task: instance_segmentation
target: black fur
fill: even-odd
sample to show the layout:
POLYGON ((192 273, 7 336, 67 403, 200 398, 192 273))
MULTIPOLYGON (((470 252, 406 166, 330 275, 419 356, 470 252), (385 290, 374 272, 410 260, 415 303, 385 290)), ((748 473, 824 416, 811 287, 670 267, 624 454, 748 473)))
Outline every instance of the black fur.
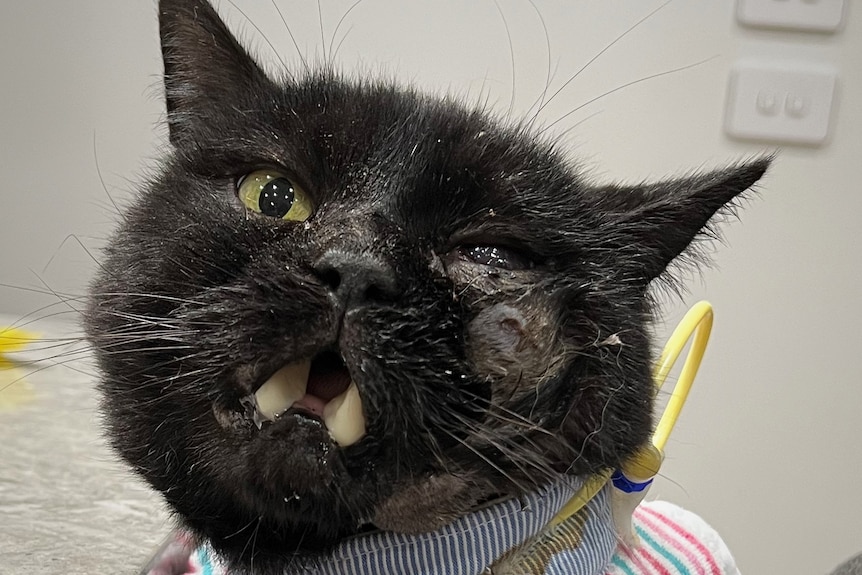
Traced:
POLYGON ((646 440, 652 430, 648 287, 722 209, 761 177, 769 161, 764 159, 699 176, 636 187, 592 187, 554 148, 519 125, 506 124, 452 100, 432 98, 389 83, 345 79, 329 69, 276 84, 250 59, 206 1, 161 0, 160 17, 171 150, 158 175, 144 186, 107 249, 104 269, 93 285, 86 326, 104 376, 101 385, 110 436, 121 457, 163 495, 185 524, 210 541, 238 570, 254 561, 255 573, 279 573, 293 557, 309 558, 367 525, 409 531, 435 528, 489 497, 534 490, 560 473, 585 474, 616 466, 646 440), (368 436, 345 450, 332 443, 324 427, 307 418, 286 417, 258 431, 239 400, 287 362, 327 349, 339 350, 360 390, 368 422, 368 436), (316 211, 306 223, 292 223, 248 213, 236 196, 236 180, 262 166, 290 173, 312 196, 316 211), (341 297, 324 264, 329 257, 364 269, 360 296, 341 297), (486 265, 469 257, 473 246, 499 246, 517 266, 486 265))

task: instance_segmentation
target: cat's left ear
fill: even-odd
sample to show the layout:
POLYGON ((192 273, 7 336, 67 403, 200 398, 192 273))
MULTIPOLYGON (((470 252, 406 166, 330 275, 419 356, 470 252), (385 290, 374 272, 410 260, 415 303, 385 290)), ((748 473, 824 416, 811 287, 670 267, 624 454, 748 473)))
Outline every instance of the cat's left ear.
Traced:
POLYGON ((270 85, 268 77, 235 38, 207 0, 159 0, 159 19, 167 110, 171 143, 179 146, 187 136, 193 138, 203 118, 209 117, 214 111, 239 107, 243 93, 270 85))
POLYGON ((605 222, 609 224, 602 233, 601 244, 616 253, 620 260, 617 264, 631 277, 646 284, 661 275, 672 261, 684 253, 699 235, 716 236, 710 222, 717 214, 732 211, 736 200, 763 176, 773 158, 766 157, 736 166, 703 174, 651 184, 628 187, 610 186, 597 190, 595 198, 605 222))

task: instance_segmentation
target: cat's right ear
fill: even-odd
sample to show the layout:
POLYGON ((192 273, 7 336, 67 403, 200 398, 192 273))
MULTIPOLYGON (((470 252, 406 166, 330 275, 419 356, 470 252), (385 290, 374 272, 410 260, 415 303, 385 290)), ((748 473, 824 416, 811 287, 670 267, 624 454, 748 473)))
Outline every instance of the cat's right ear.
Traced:
POLYGON ((202 120, 216 110, 230 108, 240 103, 243 93, 269 84, 269 79, 231 33, 212 6, 205 0, 159 0, 160 37, 164 67, 164 78, 170 141, 178 147, 189 137, 193 140, 202 120))
MULTIPOLYGON (((772 160, 770 155, 726 168, 656 183, 632 186, 606 186, 598 189, 592 205, 600 207, 604 224, 601 229, 601 237, 595 241, 607 253, 616 255, 615 267, 626 272, 629 280, 646 284, 663 275, 670 264, 682 256, 683 262, 692 252, 692 244, 702 237, 714 238, 718 235, 714 225, 714 217, 734 214, 737 199, 754 186, 765 173, 772 160)), ((687 260, 698 262, 696 257, 687 260)))

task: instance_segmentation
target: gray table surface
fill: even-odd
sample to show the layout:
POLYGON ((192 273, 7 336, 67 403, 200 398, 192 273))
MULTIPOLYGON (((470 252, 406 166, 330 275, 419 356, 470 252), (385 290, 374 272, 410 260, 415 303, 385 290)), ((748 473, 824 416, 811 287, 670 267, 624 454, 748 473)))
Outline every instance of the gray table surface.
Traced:
MULTIPOLYGON (((34 344, 30 350, 12 356, 17 360, 15 369, 0 369, 0 574, 59 574, 136 573, 171 529, 170 519, 159 498, 120 464, 102 437, 97 409, 98 399, 94 390, 95 374, 82 342, 60 342, 34 344)), ((44 338, 74 337, 74 327, 41 323, 37 328, 44 338)), ((0 326, 9 325, 15 318, 0 317, 0 326)))

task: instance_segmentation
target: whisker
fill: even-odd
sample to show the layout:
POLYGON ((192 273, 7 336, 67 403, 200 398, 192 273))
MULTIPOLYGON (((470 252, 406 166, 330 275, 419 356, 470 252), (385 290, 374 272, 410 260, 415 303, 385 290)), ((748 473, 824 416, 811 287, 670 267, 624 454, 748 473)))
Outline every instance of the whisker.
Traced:
MULTIPOLYGON (((28 370, 19 377, 13 380, 2 387, 0 387, 0 394, 12 386, 34 375, 55 367, 61 366, 65 369, 67 369, 88 377, 93 377, 94 374, 68 364, 67 362, 61 362, 57 363, 53 363, 30 370, 28 370)), ((21 371, 26 371, 22 369, 21 371)))
POLYGON ((233 8, 237 10, 243 17, 257 32, 264 40, 281 64, 286 73, 290 76, 290 70, 280 53, 256 23, 232 0, 227 0, 233 8))
POLYGON ((555 140, 560 141, 564 140, 570 133, 588 121, 604 112, 604 110, 598 110, 578 121, 564 130, 560 133, 555 135, 555 140))
POLYGON ((229 539, 237 536, 250 527, 254 523, 259 519, 252 518, 248 523, 241 527, 236 531, 232 533, 225 536, 225 539, 229 539))
POLYGON ((483 454, 477 449, 470 445, 462 439, 448 430, 444 430, 450 437, 474 454, 482 460, 493 469, 508 480, 513 485, 524 492, 529 491, 528 487, 523 484, 512 476, 489 458, 483 454))
MULTIPOLYGON (((534 451, 525 451, 522 446, 516 443, 511 446, 500 442, 500 440, 509 441, 526 439, 520 435, 513 437, 509 437, 501 435, 493 435, 491 431, 472 422, 457 414, 453 414, 459 420, 464 428, 476 432, 472 437, 490 445, 503 455, 519 469, 526 476, 530 475, 527 467, 532 468, 549 477, 554 474, 542 457, 540 452, 534 451)), ((538 447, 535 443, 529 442, 534 447, 538 447)))
POLYGON ((107 186, 102 173, 98 157, 98 150, 95 129, 93 132, 93 149, 94 165, 102 188, 115 210, 117 216, 125 220, 125 214, 120 209, 108 190, 107 186))
MULTIPOLYGON (((548 430, 541 427, 529 418, 518 413, 497 403, 492 403, 484 413, 511 424, 519 426, 530 431, 536 431, 554 437, 554 434, 548 430), (511 419, 504 417, 496 411, 500 411, 505 415, 509 416, 511 419)), ((464 390, 463 394, 475 400, 480 401, 483 399, 474 393, 464 390)))
POLYGON ((262 519, 261 515, 256 520, 257 522, 251 535, 240 553, 240 557, 242 557, 250 546, 250 551, 249 558, 251 567, 250 572, 254 574, 254 547, 256 543, 257 536, 261 525, 262 519))
MULTIPOLYGON (((604 429, 606 412, 613 398, 623 389, 624 385, 622 382, 619 386, 611 390, 603 406, 598 427, 587 434, 583 441, 580 449, 577 454, 577 456, 573 461, 569 467, 569 470, 573 468, 574 464, 583 458, 584 452, 590 440, 598 434, 604 429)), ((565 420, 570 415, 571 411, 564 419, 565 420)))
POLYGON ((278 6, 276 0, 271 0, 271 3, 278 13, 281 20, 295 48, 307 75, 311 75, 311 69, 299 46, 293 33, 284 15, 278 6))
POLYGON ((58 311, 47 314, 42 313, 49 309, 63 304, 63 302, 56 302, 42 306, 20 317, 11 324, 4 327, 0 332, 1 333, 8 328, 23 328, 34 325, 41 321, 70 314, 77 314, 77 312, 70 310, 66 310, 58 311))
POLYGON ((546 106, 550 104, 564 89, 592 64, 611 48, 649 19, 654 15, 671 3, 672 0, 668 0, 662 4, 632 25, 615 39, 607 45, 590 59, 553 93, 542 106, 537 109, 534 119, 539 116, 546 106))
POLYGON ((327 62, 326 44, 322 12, 321 4, 320 0, 317 0, 317 6, 319 27, 320 33, 321 47, 323 59, 324 62, 327 62))
POLYGON ((715 55, 697 62, 661 72, 649 75, 633 81, 627 82, 605 92, 583 103, 561 116, 549 124, 543 126, 539 131, 539 135, 543 134, 552 127, 581 109, 598 100, 626 88, 649 80, 694 68, 716 59, 719 56, 715 55))
POLYGON ((513 41, 507 20, 498 0, 493 0, 498 13, 503 23, 507 36, 511 67, 511 93, 507 116, 511 117, 514 109, 516 88, 516 67, 513 41))
POLYGON ((351 27, 339 43, 333 52, 333 44, 340 28, 353 9, 363 2, 363 0, 356 0, 346 11, 341 17, 336 25, 336 26, 330 39, 329 50, 332 60, 334 63, 338 50, 352 28, 351 27))
MULTIPOLYGON (((543 29, 547 59, 547 65, 545 85, 539 96, 530 106, 526 111, 525 116, 529 115, 535 106, 539 106, 536 115, 541 110, 550 87, 552 74, 552 54, 549 31, 543 16, 541 12, 535 3, 535 0, 528 0, 533 9, 540 21, 543 29)), ((533 125, 531 120, 527 125, 533 125)))
POLYGON ((58 254, 69 240, 74 240, 92 260, 94 262, 101 268, 102 266, 101 262, 96 258, 80 239, 76 234, 68 234, 61 242, 59 246, 56 248, 47 262, 43 267, 41 271, 44 274, 53 262, 58 254))
POLYGON ((78 309, 71 305, 70 301, 75 301, 75 298, 68 298, 62 295, 49 286, 47 282, 37 273, 31 269, 30 270, 33 274, 45 288, 47 292, 58 300, 58 303, 64 304, 77 314, 82 312, 78 309))

